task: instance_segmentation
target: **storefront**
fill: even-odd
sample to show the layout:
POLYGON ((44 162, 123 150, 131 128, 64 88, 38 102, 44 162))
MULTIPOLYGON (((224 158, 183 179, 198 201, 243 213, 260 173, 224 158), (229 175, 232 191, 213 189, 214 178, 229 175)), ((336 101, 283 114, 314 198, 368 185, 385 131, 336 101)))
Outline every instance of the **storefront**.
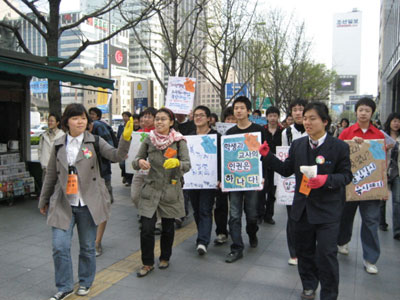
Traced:
POLYGON ((32 76, 68 82, 81 85, 114 89, 112 80, 96 77, 74 72, 68 71, 58 68, 47 66, 44 58, 38 57, 16 52, 0 49, 0 201, 3 199, 8 199, 28 193, 32 191, 32 178, 27 171, 25 164, 30 158, 30 80, 32 76))

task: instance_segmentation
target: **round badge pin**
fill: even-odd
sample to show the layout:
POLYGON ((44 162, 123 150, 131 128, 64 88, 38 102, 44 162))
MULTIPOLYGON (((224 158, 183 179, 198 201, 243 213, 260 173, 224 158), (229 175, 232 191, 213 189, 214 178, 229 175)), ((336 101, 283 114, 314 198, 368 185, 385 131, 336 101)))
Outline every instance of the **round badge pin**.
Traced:
POLYGON ((316 159, 316 163, 319 164, 324 164, 325 162, 325 158, 324 157, 320 155, 321 156, 317 156, 316 159))

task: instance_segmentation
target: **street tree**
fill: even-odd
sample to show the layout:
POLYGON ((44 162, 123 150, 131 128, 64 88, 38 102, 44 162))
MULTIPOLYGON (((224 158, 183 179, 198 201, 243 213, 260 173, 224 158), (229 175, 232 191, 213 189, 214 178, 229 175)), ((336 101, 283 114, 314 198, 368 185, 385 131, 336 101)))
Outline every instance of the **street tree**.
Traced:
MULTIPOLYGON (((140 11, 132 12, 131 6, 133 2, 128 0, 105 0, 101 7, 96 8, 84 15, 81 15, 78 20, 64 24, 60 21, 60 6, 61 0, 33 1, 25 0, 21 0, 22 8, 17 7, 14 1, 8 0, 3 0, 7 5, 24 20, 31 24, 38 33, 42 36, 46 43, 48 64, 50 66, 64 68, 80 55, 87 48, 92 45, 100 44, 109 40, 121 32, 128 29, 133 28, 142 21, 148 19, 153 14, 156 9, 165 5, 169 1, 159 0, 141 0, 142 4, 140 11), (124 16, 124 23, 114 30, 109 30, 108 34, 98 39, 90 39, 85 37, 81 40, 81 44, 73 52, 69 57, 59 59, 59 42, 61 37, 66 31, 73 30, 79 30, 79 26, 91 18, 104 18, 109 13, 118 9, 124 16)), ((55 113, 61 114, 61 102, 60 83, 56 80, 48 80, 48 91, 49 111, 55 113)), ((20 26, 17 21, 13 25, 8 22, 0 21, 0 26, 13 32, 19 47, 26 53, 33 54, 22 37, 20 30, 20 26)))
POLYGON ((209 0, 195 0, 191 1, 179 0, 171 0, 168 5, 155 9, 155 15, 146 22, 142 22, 137 28, 133 28, 135 39, 144 52, 155 77, 166 95, 167 89, 164 76, 177 76, 182 77, 191 75, 196 64, 196 57, 199 57, 204 48, 204 42, 199 33, 198 27, 209 0), (162 42, 162 49, 158 45, 154 45, 149 37, 153 35, 160 38, 162 42), (160 61, 163 67, 163 69, 157 68, 156 62, 160 61), (191 63, 187 63, 190 59, 191 63))
MULTIPOLYGON (((214 2, 208 11, 209 13, 201 27, 204 32, 206 40, 206 48, 201 55, 197 57, 195 68, 211 85, 216 90, 220 97, 219 101, 222 113, 226 107, 232 101, 234 97, 226 101, 225 94, 225 87, 232 72, 235 72, 234 67, 238 67, 236 63, 239 55, 244 55, 244 47, 249 35, 257 4, 249 0, 226 0, 214 2)), ((249 82, 252 76, 243 79, 243 86, 249 82)))

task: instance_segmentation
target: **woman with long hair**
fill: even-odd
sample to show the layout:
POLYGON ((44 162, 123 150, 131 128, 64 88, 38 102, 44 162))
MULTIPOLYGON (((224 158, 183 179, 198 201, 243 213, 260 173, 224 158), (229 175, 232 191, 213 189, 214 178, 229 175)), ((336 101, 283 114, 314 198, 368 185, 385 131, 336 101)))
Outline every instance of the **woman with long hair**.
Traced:
POLYGON ((137 277, 144 277, 154 269, 155 224, 157 220, 157 211, 160 216, 162 221, 162 228, 160 242, 161 253, 158 268, 163 269, 168 268, 170 259, 172 252, 172 246, 174 239, 174 229, 175 218, 185 217, 184 201, 182 189, 182 180, 183 174, 189 171, 191 167, 189 154, 185 138, 178 132, 173 129, 175 118, 174 112, 166 108, 162 108, 155 114, 155 128, 143 142, 136 157, 132 163, 134 170, 150 170, 145 180, 140 192, 139 207, 139 214, 141 217, 141 226, 140 240, 143 266, 137 272, 137 277))

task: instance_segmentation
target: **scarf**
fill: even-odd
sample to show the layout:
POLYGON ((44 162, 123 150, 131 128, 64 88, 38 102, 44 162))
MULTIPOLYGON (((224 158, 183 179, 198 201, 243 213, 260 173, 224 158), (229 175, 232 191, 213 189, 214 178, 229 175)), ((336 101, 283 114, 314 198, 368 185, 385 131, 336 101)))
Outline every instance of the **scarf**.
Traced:
POLYGON ((178 132, 173 129, 171 129, 168 135, 163 135, 158 133, 154 130, 151 131, 149 136, 152 143, 156 148, 160 150, 164 150, 168 147, 174 142, 176 142, 182 140, 186 140, 182 134, 178 132))

